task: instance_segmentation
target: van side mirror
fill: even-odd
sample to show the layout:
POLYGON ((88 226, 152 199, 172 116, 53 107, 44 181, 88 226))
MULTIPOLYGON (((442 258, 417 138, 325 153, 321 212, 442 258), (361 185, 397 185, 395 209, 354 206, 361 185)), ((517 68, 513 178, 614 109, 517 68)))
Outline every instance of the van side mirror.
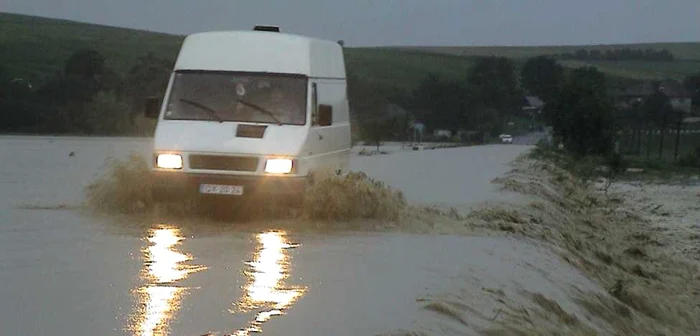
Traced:
POLYGON ((330 105, 321 104, 318 108, 318 125, 321 126, 328 126, 332 125, 333 120, 332 111, 332 106, 330 105))
POLYGON ((145 117, 150 118, 154 119, 158 118, 160 111, 160 99, 157 97, 149 97, 146 99, 145 106, 145 117))

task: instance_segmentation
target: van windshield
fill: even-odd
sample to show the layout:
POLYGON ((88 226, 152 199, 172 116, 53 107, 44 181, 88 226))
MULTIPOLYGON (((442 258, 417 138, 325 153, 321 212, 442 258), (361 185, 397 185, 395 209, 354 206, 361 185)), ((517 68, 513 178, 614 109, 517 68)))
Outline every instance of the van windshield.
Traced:
POLYGON ((164 117, 170 120, 198 120, 227 121, 302 125, 306 124, 306 105, 307 79, 302 76, 225 72, 183 71, 176 72, 164 117))

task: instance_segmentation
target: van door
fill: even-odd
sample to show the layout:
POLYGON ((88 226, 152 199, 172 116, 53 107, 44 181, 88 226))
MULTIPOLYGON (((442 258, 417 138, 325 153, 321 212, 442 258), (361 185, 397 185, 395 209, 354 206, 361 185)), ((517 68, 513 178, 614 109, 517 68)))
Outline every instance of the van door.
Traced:
POLYGON ((318 169, 326 169, 335 170, 341 163, 343 154, 347 154, 343 151, 347 146, 343 140, 345 138, 344 133, 349 131, 349 124, 343 121, 342 112, 344 104, 345 96, 344 84, 340 81, 322 79, 324 80, 317 80, 311 83, 311 110, 312 120, 309 137, 310 157, 310 165, 318 169), (331 111, 332 118, 324 125, 320 123, 324 111, 331 111))

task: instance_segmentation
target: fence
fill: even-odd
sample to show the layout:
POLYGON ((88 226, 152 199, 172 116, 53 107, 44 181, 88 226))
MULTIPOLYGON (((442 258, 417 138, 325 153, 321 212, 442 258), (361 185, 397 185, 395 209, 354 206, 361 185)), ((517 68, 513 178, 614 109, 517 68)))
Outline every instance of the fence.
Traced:
POLYGON ((700 128, 686 128, 681 130, 679 138, 675 129, 669 129, 664 132, 663 137, 660 130, 642 130, 639 132, 628 131, 624 132, 620 138, 620 152, 625 155, 633 156, 671 162, 670 161, 697 154, 697 150, 700 145, 700 128), (678 139, 678 158, 675 157, 676 145, 678 139))

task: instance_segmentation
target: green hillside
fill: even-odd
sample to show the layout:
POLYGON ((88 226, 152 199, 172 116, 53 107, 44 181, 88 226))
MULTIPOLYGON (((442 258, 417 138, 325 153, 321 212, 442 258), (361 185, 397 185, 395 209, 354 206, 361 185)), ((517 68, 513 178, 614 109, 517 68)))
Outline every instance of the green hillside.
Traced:
MULTIPOLYGON (((66 59, 74 52, 82 48, 93 48, 105 56, 110 67, 123 74, 141 57, 150 52, 157 56, 174 59, 183 37, 180 36, 28 16, 0 13, 0 66, 12 76, 40 82, 62 67, 66 59)), ((515 58, 518 63, 531 56, 569 52, 582 48, 581 46, 564 46, 560 47, 492 47, 346 48, 346 59, 349 72, 365 81, 390 90, 410 90, 430 72, 448 78, 464 78, 475 56, 495 55, 515 58)), ((700 43, 670 43, 666 44, 641 44, 598 46, 586 46, 587 49, 638 48, 668 48, 678 60, 670 62, 638 61, 562 61, 566 66, 594 65, 609 74, 618 77, 637 79, 666 78, 681 78, 687 74, 700 71, 700 43)))
POLYGON ((182 38, 178 36, 73 22, 69 21, 0 13, 0 66, 14 76, 40 81, 62 67, 66 59, 77 50, 84 48, 93 48, 105 55, 110 66, 119 72, 125 72, 141 56, 151 51, 158 56, 175 57, 182 38))

